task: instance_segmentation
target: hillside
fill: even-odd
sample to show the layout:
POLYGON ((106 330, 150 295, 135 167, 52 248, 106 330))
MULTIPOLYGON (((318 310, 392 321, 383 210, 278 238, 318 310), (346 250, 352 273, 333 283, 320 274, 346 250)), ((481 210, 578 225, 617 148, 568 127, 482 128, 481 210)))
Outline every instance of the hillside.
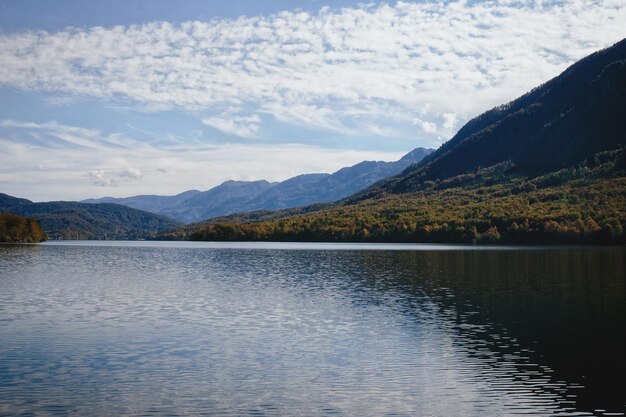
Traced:
POLYGON ((623 229, 626 225, 626 157, 626 39, 573 65, 557 77, 506 105, 495 108, 470 121, 449 141, 421 162, 408 168, 399 175, 383 180, 366 190, 329 206, 300 209, 296 211, 262 212, 200 224, 193 228, 181 229, 180 236, 203 240, 287 240, 529 243, 625 243, 623 229))
POLYGON ((364 161, 353 166, 343 168, 332 174, 319 173, 299 175, 278 183, 271 183, 265 180, 255 181, 227 181, 218 186, 203 192, 192 190, 173 196, 137 196, 125 198, 106 198, 82 200, 86 203, 115 203, 164 215, 186 223, 197 222, 206 219, 230 214, 260 210, 277 210, 319 203, 338 201, 385 178, 398 174, 410 165, 418 162, 431 152, 431 149, 417 148, 407 154, 396 162, 364 161))
POLYGON ((35 243, 45 241, 47 237, 38 221, 20 216, 8 212, 0 213, 0 242, 21 243, 35 243))
POLYGON ((29 200, 14 197, 0 193, 0 212, 7 211, 23 216, 31 217, 39 221, 45 232, 50 239, 139 239, 148 237, 155 233, 177 227, 180 223, 162 216, 115 204, 89 204, 73 202, 53 202, 35 203, 29 200))
POLYGON ((488 167, 506 161, 513 162, 512 171, 520 175, 535 176, 576 165, 585 160, 590 160, 596 153, 615 148, 625 142, 626 133, 626 39, 609 48, 593 54, 574 64, 560 75, 511 102, 488 111, 469 122, 450 140, 416 166, 411 167, 398 176, 378 184, 377 188, 384 192, 400 193, 418 190, 426 180, 440 180, 471 172, 481 167, 488 167))
MULTIPOLYGON (((394 242, 491 243, 592 243, 625 244, 623 229, 626 224, 626 183, 625 172, 610 178, 602 178, 604 171, 615 162, 610 162, 595 169, 568 170, 539 177, 529 181, 497 173, 483 172, 472 180, 450 188, 438 187, 414 193, 365 200, 358 204, 342 204, 326 209, 305 214, 264 216, 253 222, 237 223, 233 221, 208 223, 187 232, 184 236, 193 240, 233 240, 394 242)), ((171 233, 162 237, 177 238, 171 233)), ((623 165, 623 152, 618 157, 623 165)))

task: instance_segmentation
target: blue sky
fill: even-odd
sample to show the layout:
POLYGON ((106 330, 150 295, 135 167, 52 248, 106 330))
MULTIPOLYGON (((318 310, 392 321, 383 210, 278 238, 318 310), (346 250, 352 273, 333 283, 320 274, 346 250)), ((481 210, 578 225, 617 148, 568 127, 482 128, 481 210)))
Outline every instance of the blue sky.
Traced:
POLYGON ((365 159, 393 160, 417 146, 436 147, 451 137, 467 120, 492 107, 508 101, 556 75, 577 60, 625 37, 626 5, 623 0, 395 2, 236 0, 225 2, 201 1, 0 1, 0 191, 38 201, 141 194, 174 194, 192 188, 205 190, 228 179, 273 181, 308 172, 329 172, 365 159))

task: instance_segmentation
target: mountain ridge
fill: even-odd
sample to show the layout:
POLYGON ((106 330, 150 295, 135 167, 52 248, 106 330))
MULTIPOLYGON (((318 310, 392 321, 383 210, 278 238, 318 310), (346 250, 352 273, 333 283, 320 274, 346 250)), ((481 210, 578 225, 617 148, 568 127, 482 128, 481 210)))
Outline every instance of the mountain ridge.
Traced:
MULTIPOLYGON (((606 112, 612 118, 601 123, 591 120, 586 127, 588 131, 591 124, 598 129, 607 124, 615 129, 603 138, 604 142, 617 143, 626 136, 626 120, 624 116, 624 61, 626 57, 626 38, 605 49, 594 53, 573 64, 560 74, 516 99, 487 111, 466 123, 452 138, 418 164, 409 168, 397 176, 377 185, 385 191, 394 193, 413 190, 415 185, 421 181, 450 177, 508 160, 513 160, 519 172, 525 174, 539 174, 563 168, 603 150, 609 147, 593 146, 593 141, 583 141, 589 146, 584 150, 581 146, 563 151, 563 146, 554 146, 549 152, 535 153, 536 146, 546 146, 544 142, 556 142, 550 137, 561 124, 559 120, 574 108, 580 113, 584 113, 581 102, 582 97, 603 88, 593 88, 593 82, 609 82, 611 77, 603 71, 608 70, 613 72, 614 95, 601 102, 602 109, 596 109, 597 117, 606 112), (621 76, 615 73, 621 71, 621 76)), ((568 140, 560 140, 566 144, 568 140)))
POLYGON ((626 106, 626 39, 575 63, 559 75, 509 103, 489 110, 471 120, 450 140, 420 162, 355 194, 329 205, 271 212, 258 212, 215 219, 171 233, 170 237, 189 238, 196 240, 277 240, 494 243, 626 243, 626 106))
POLYGON ((121 205, 108 203, 93 204, 65 201, 42 202, 36 203, 29 200, 0 193, 0 212, 7 211, 21 216, 25 216, 38 220, 43 229, 50 239, 138 239, 147 238, 156 233, 171 229, 181 225, 181 223, 163 216, 148 212, 135 209, 121 205))
POLYGON ((120 204, 161 214, 185 223, 192 223, 215 217, 237 213, 261 210, 277 210, 313 204, 337 201, 373 184, 382 179, 400 172, 413 163, 417 162, 434 150, 420 147, 412 150, 397 161, 388 162, 378 161, 363 161, 352 166, 342 168, 332 173, 318 173, 297 175, 281 182, 272 183, 265 180, 251 181, 239 181, 229 180, 206 191, 191 190, 172 196, 135 196, 123 198, 106 197, 98 199, 89 199, 81 201, 89 204, 107 202, 120 204))

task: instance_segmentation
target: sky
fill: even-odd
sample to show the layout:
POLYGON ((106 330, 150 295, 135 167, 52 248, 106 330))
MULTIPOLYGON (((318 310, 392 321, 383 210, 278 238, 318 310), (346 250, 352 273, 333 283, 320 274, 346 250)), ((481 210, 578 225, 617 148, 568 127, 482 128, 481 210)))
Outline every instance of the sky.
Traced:
POLYGON ((555 76, 577 60, 626 37, 626 2, 622 0, 532 0, 360 2, 347 0, 231 0, 227 1, 111 0, 107 2, 0 0, 0 192, 37 201, 66 200, 144 194, 172 195, 190 189, 207 190, 228 179, 280 181, 302 173, 331 172, 364 160, 395 160, 418 146, 437 148, 470 119, 495 106, 504 104, 555 76))

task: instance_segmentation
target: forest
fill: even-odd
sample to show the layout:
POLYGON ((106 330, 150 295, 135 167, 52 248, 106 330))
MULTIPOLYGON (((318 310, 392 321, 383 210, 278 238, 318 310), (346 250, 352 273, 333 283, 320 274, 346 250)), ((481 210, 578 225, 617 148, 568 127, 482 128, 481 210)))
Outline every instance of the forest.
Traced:
POLYGON ((0 212, 5 211, 31 218, 37 219, 50 239, 117 239, 124 240, 145 238, 158 231, 171 229, 181 224, 177 221, 155 214, 115 204, 88 204, 84 203, 60 201, 36 203, 26 199, 14 197, 0 193, 0 212))
POLYGON ((425 181, 417 192, 406 194, 393 194, 352 202, 348 200, 326 209, 302 214, 285 213, 283 218, 280 213, 270 213, 247 223, 244 217, 237 222, 210 222, 193 229, 175 231, 161 238, 188 238, 192 240, 285 241, 368 242, 405 242, 541 244, 545 243, 584 244, 626 244, 624 229, 626 225, 626 177, 624 173, 624 149, 620 149, 596 154, 591 162, 585 161, 577 166, 531 178, 510 174, 516 171, 511 163, 504 163, 440 181, 425 181))
POLYGON ((34 219, 27 218, 13 214, 9 212, 0 213, 0 242, 23 243, 32 243, 41 242, 47 240, 47 237, 38 221, 34 219))

